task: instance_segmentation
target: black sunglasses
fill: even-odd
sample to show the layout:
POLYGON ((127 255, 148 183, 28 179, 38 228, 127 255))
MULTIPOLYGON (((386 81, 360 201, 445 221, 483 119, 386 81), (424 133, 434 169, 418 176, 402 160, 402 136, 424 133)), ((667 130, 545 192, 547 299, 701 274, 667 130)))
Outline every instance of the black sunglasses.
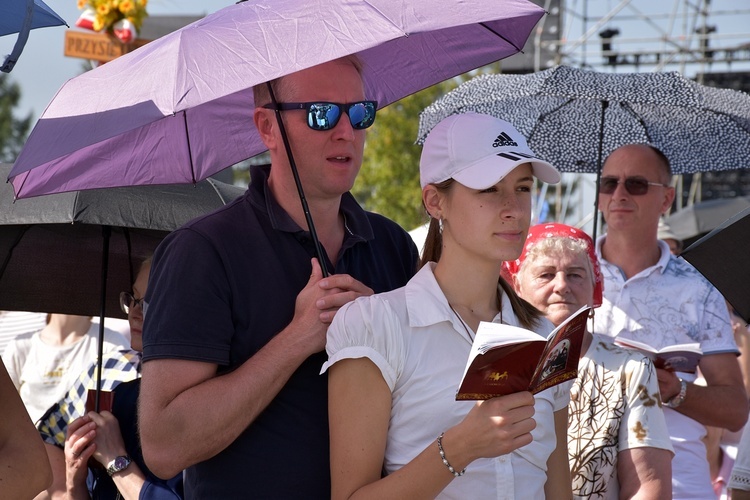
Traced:
POLYGON ((129 310, 134 307, 139 306, 143 307, 144 298, 136 299, 131 293, 127 292, 121 292, 119 297, 121 310, 126 314, 129 314, 129 310))
POLYGON ((649 186, 654 186, 669 187, 669 185, 655 182, 651 182, 644 178, 640 177, 628 177, 623 181, 616 177, 603 177, 600 179, 599 190, 600 194, 613 194, 620 183, 624 184, 626 191, 631 195, 635 196, 644 195, 648 192, 649 186))
POLYGON ((360 101, 351 103, 316 102, 267 104, 262 107, 279 111, 303 109, 307 111, 307 125, 312 129, 318 131, 324 131, 332 129, 337 125, 342 114, 342 110, 348 115, 352 128, 357 130, 366 129, 374 123, 377 107, 377 101, 360 101))

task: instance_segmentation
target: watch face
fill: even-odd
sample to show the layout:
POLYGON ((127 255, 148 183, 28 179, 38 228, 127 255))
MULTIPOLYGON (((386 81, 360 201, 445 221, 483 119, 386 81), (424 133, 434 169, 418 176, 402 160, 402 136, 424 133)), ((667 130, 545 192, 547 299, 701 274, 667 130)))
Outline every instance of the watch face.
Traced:
POLYGON ((122 456, 119 456, 115 458, 114 468, 118 470, 120 470, 128 465, 128 462, 126 458, 122 456))

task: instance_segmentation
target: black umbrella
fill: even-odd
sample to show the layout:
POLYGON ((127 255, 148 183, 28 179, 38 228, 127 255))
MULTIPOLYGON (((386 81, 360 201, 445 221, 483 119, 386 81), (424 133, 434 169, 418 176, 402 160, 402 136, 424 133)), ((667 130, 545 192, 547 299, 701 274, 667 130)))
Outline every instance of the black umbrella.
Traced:
MULTIPOLYGON (((38 311, 79 315, 100 316, 99 360, 102 356, 104 317, 124 317, 119 306, 119 292, 131 289, 138 262, 153 252, 163 237, 186 222, 226 204, 243 193, 245 189, 208 179, 193 185, 145 186, 79 191, 15 200, 11 184, 0 184, 0 310, 38 311)), ((11 165, 0 163, 0 177, 8 175, 11 165)))
POLYGON ((450 114, 471 111, 492 115, 510 121, 528 140, 529 145, 539 157, 550 161, 563 172, 597 173, 597 189, 603 159, 620 146, 633 143, 648 143, 660 149, 669 158, 674 174, 743 168, 749 165, 746 153, 750 148, 750 96, 744 92, 703 86, 676 73, 602 73, 563 66, 527 75, 481 75, 461 85, 425 109, 421 115, 418 140, 422 140, 437 123, 450 114))
POLYGON ((697 269, 716 287, 746 322, 750 322, 750 294, 748 294, 748 285, 750 281, 750 267, 747 256, 750 240, 750 207, 728 219, 709 233, 682 252, 681 255, 697 269))

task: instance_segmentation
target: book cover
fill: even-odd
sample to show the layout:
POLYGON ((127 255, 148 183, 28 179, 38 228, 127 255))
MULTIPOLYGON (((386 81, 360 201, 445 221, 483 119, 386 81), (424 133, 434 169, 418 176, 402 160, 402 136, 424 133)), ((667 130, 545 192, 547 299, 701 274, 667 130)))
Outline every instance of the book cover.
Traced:
POLYGON ((645 343, 626 338, 619 337, 615 337, 614 342, 623 347, 636 350, 642 353, 648 357, 653 361, 655 367, 675 371, 687 373, 696 373, 702 354, 699 343, 695 343, 679 344, 665 347, 661 349, 657 349, 645 343))
POLYGON ((576 377, 578 362, 590 307, 585 306, 552 331, 547 338, 529 330, 498 323, 481 322, 477 331, 462 379, 455 400, 482 400, 522 391, 530 391, 535 394, 548 388, 576 377))

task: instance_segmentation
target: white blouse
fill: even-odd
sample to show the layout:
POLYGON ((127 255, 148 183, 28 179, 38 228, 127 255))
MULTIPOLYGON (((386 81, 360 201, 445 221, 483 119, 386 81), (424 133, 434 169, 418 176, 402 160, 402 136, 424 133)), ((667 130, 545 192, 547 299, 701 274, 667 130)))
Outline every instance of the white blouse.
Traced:
MULTIPOLYGON (((434 441, 440 433, 462 421, 475 403, 471 401, 456 401, 455 396, 471 347, 471 341, 463 325, 451 309, 433 275, 434 262, 422 268, 405 287, 390 292, 357 299, 341 308, 328 330, 327 341, 328 362, 324 364, 321 373, 341 359, 368 357, 379 369, 392 394, 392 410, 385 454, 385 470, 390 473, 404 466, 434 441)), ((543 498, 546 479, 546 462, 556 445, 553 413, 568 406, 571 381, 536 394, 535 412, 536 428, 532 433, 533 442, 507 455, 489 459, 479 459, 469 464, 465 475, 454 480, 445 488, 439 498, 543 498)), ((520 327, 507 297, 502 294, 502 323, 520 327)), ((552 329, 551 323, 544 319, 537 333, 546 336, 552 329)), ((500 314, 493 321, 501 322, 500 314)))

